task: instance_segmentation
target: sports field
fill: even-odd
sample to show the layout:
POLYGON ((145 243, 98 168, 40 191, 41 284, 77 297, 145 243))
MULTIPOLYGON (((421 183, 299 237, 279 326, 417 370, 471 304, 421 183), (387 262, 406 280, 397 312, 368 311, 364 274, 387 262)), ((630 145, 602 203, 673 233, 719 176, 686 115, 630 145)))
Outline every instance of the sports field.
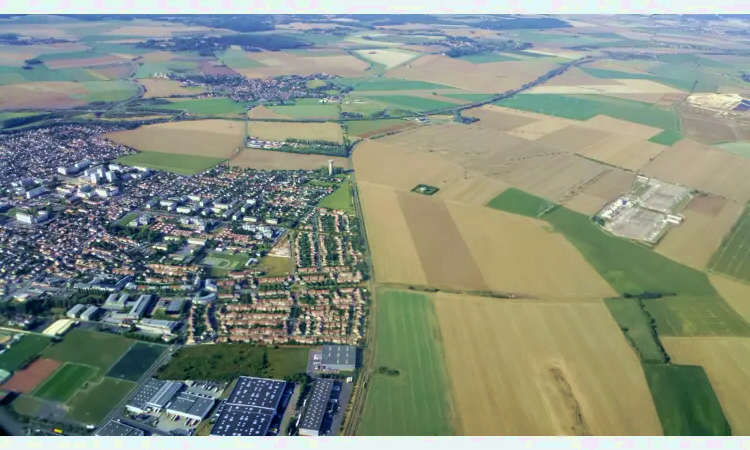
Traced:
POLYGON ((335 191, 321 200, 317 206, 334 210, 343 210, 350 214, 354 214, 354 211, 350 181, 347 177, 335 191))
POLYGON ((294 260, 290 257, 280 257, 267 255, 262 257, 258 266, 262 270, 264 270, 267 276, 283 276, 292 273, 294 270, 294 260))
POLYGON ((196 155, 189 155, 174 153, 167 153, 146 151, 142 151, 137 153, 118 158, 117 161, 124 165, 148 167, 154 169, 167 171, 185 175, 193 175, 209 169, 225 161, 225 158, 219 158, 196 155))
POLYGON ((699 366, 689 366, 658 364, 644 364, 644 371, 666 436, 731 436, 731 429, 704 369, 699 366))
POLYGON ((16 343, 0 355, 0 369, 12 372, 18 369, 35 357, 47 347, 50 343, 50 339, 44 336, 33 334, 24 334, 20 341, 16 343))
POLYGON ((56 372, 34 391, 33 395, 37 397, 60 402, 65 402, 71 398, 79 389, 96 376, 98 372, 97 368, 85 365, 71 363, 67 363, 60 368, 56 372))
POLYGON ((721 246, 711 258, 708 265, 709 269, 715 272, 721 273, 733 278, 744 281, 750 281, 750 204, 748 204, 740 217, 732 228, 730 233, 724 238, 721 246))
POLYGON ((248 254, 231 254, 224 252, 209 252, 206 257, 202 261, 202 263, 211 267, 223 269, 242 269, 248 261, 250 257, 248 254))
POLYGON ((98 384, 90 386, 85 390, 79 391, 69 403, 70 408, 69 417, 84 424, 99 424, 115 406, 132 391, 136 384, 132 382, 105 377, 98 384))
POLYGON ((366 404, 358 431, 358 435, 383 436, 422 436, 451 435, 455 433, 450 389, 442 351, 440 338, 432 301, 426 294, 382 289, 377 292, 377 326, 375 358, 373 366, 376 372, 382 367, 384 372, 399 371, 388 373, 376 373, 369 383, 366 404))
POLYGON ((95 367, 103 374, 130 349, 135 341, 116 335, 81 329, 74 329, 67 334, 63 341, 50 346, 41 353, 43 357, 59 361, 95 367))
POLYGON ((107 377, 135 382, 139 380, 144 373, 148 370, 165 351, 165 347, 158 344, 152 344, 140 342, 136 342, 106 374, 107 377))

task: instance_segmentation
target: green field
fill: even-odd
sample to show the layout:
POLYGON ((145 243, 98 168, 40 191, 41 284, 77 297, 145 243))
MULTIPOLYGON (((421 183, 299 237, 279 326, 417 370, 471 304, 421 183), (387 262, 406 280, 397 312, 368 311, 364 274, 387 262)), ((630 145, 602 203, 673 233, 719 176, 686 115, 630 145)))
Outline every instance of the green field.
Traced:
POLYGON ((658 59, 663 62, 667 63, 687 65, 697 65, 715 68, 729 68, 733 66, 720 61, 706 58, 693 54, 686 53, 674 54, 664 53, 666 54, 659 54, 658 59))
POLYGON ((121 359, 110 368, 106 375, 107 377, 129 381, 137 382, 146 371, 156 362, 166 349, 163 345, 136 342, 121 359))
POLYGON ((171 104, 147 104, 148 109, 180 110, 184 110, 193 115, 217 115, 240 114, 245 114, 250 103, 238 103, 233 100, 228 98, 221 97, 219 98, 191 99, 179 100, 169 100, 171 104))
POLYGON ((472 102, 476 102, 483 101, 487 99, 491 98, 495 95, 493 94, 469 93, 463 93, 459 94, 440 94, 445 97, 460 99, 465 100, 472 102))
POLYGON ((266 255, 261 258, 258 267, 264 269, 266 276, 272 277, 288 275, 294 271, 294 260, 291 258, 266 255))
POLYGON ((735 142, 724 142, 712 145, 733 154, 746 158, 750 158, 750 141, 739 141, 735 142))
POLYGON ((106 373, 113 364, 121 358, 129 349, 135 341, 116 335, 81 329, 74 329, 67 334, 63 341, 50 346, 41 353, 43 357, 59 361, 90 366, 98 368, 101 374, 106 373))
POLYGON ((605 303, 614 319, 618 324, 632 346, 637 353, 641 361, 649 363, 665 363, 665 356, 656 340, 655 332, 650 325, 650 319, 640 306, 638 299, 617 298, 615 299, 606 299, 605 303))
POLYGON ((516 214, 535 218, 540 216, 551 208, 555 206, 554 202, 544 199, 514 188, 510 188, 494 198, 487 204, 488 207, 516 214))
POLYGON ((167 171, 185 175, 193 175, 209 169, 225 161, 225 158, 218 158, 195 155, 188 155, 158 152, 144 151, 118 158, 116 161, 129 166, 137 166, 148 167, 154 169, 167 171))
POLYGON ((736 279, 746 281, 750 281, 750 258, 747 257, 750 252, 750 204, 747 204, 741 216, 733 226, 729 234, 724 238, 720 247, 712 256, 708 264, 708 268, 712 271, 724 274, 736 279))
POLYGON ((33 417, 38 416, 41 409, 44 403, 43 401, 37 398, 33 397, 29 395, 21 395, 13 400, 12 404, 12 408, 19 414, 29 417, 33 417))
POLYGON ((138 212, 132 212, 127 214, 120 219, 116 223, 120 225, 125 226, 129 223, 134 220, 139 216, 138 212))
POLYGON ((375 373, 369 383, 366 402, 358 432, 359 435, 382 436, 431 436, 450 435, 454 433, 451 417, 451 409, 448 378, 438 335, 439 331, 433 305, 429 296, 421 293, 380 289, 377 293, 377 330, 374 369, 383 367, 401 372, 396 376, 375 373))
POLYGON ((335 191, 321 200, 317 206, 335 210, 341 210, 345 211, 349 214, 354 214, 354 210, 350 182, 347 178, 335 191))
POLYGON ((63 81, 77 82, 102 80, 101 78, 92 74, 85 70, 80 68, 72 68, 50 69, 43 65, 36 65, 32 70, 26 70, 20 67, 0 66, 0 85, 4 85, 31 82, 40 82, 63 81))
POLYGON ((131 392, 136 385, 132 382, 104 377, 98 384, 90 386, 88 389, 80 391, 74 397, 68 404, 71 408, 68 417, 81 423, 95 425, 102 421, 117 404, 131 392))
POLYGON ((85 365, 66 363, 59 369, 33 392, 34 396, 41 398, 59 402, 65 402, 69 399, 90 380, 97 376, 98 372, 97 368, 85 365))
POLYGON ((598 95, 576 95, 536 94, 521 94, 514 97, 496 102, 500 106, 582 121, 601 114, 632 122, 659 128, 679 134, 681 133, 681 125, 679 117, 674 111, 662 109, 654 105, 642 102, 598 95))
POLYGON ((209 252, 203 260, 202 264, 217 268, 234 270, 243 268, 250 258, 250 255, 242 253, 233 255, 225 252, 209 252))
POLYGON ((306 104, 298 100, 296 104, 291 105, 269 106, 268 108, 277 113, 288 117, 300 119, 309 118, 334 119, 338 118, 338 106, 331 104, 322 104, 318 103, 314 104, 306 104))
POLYGON ((487 53, 471 54, 457 57, 456 59, 467 61, 475 64, 479 64, 497 62, 518 61, 519 59, 496 53, 487 52, 487 53))
POLYGON ((241 344, 221 344, 184 347, 172 357, 169 363, 159 374, 158 378, 173 380, 213 380, 230 381, 239 376, 256 376, 283 379, 306 371, 309 348, 300 347, 283 347, 279 348, 256 346, 252 344, 241 344), (268 367, 263 367, 263 356, 266 351, 268 359, 268 367))
POLYGON ((33 334, 24 334, 22 339, 0 355, 0 369, 12 372, 17 370, 41 353, 50 343, 50 339, 44 336, 33 334))
POLYGON ((398 125, 406 124, 404 120, 398 119, 385 119, 381 120, 370 120, 348 121, 345 122, 347 129, 347 133, 351 135, 361 135, 398 125))
POLYGON ((73 98, 79 98, 89 103, 96 102, 117 102, 125 100, 136 95, 139 89, 131 82, 124 80, 113 80, 111 81, 89 81, 83 82, 83 87, 90 92, 82 95, 72 95, 73 98))
POLYGON ((411 110, 422 111, 439 110, 437 109, 452 108, 458 106, 457 104, 447 102, 433 99, 406 95, 382 95, 384 96, 370 97, 375 100, 402 107, 411 110))
POLYGON ((223 64, 232 69, 247 69, 252 68, 265 67, 265 64, 248 57, 245 51, 238 49, 228 49, 217 56, 218 58, 223 64))
POLYGON ((683 138, 682 134, 678 132, 671 130, 666 130, 649 139, 650 142, 667 146, 671 146, 672 145, 683 138))
POLYGON ((663 336, 739 336, 750 337, 750 326, 719 296, 696 297, 692 296, 680 295, 676 296, 666 296, 661 298, 644 300, 645 308, 656 321, 659 334, 663 336))
POLYGON ((137 55, 142 55, 155 52, 155 49, 144 48, 140 48, 133 44, 114 43, 106 42, 92 42, 88 44, 94 51, 110 54, 137 55))
MULTIPOLYGON (((695 86, 695 92, 715 92, 722 83, 727 83, 720 75, 711 73, 684 65, 667 63, 655 64, 647 69, 648 73, 634 73, 614 70, 580 67, 587 73, 600 79, 646 79, 679 89, 688 92, 692 91, 695 86)), ((681 57, 686 56, 690 58, 696 58, 692 55, 675 55, 661 55, 669 57, 681 57)))
POLYGON ((85 59, 94 58, 99 58, 104 57, 108 54, 93 50, 80 50, 82 51, 67 52, 44 54, 37 56, 36 58, 46 63, 47 62, 65 60, 85 59))
POLYGON ((644 370, 664 432, 665 436, 731 436, 731 430, 708 378, 702 367, 659 364, 643 364, 644 370))
POLYGON ((445 89, 451 89, 454 87, 421 81, 397 79, 397 78, 342 78, 334 80, 336 84, 344 86, 353 86, 355 91, 381 91, 404 90, 422 90, 445 89))
POLYGON ((153 77, 155 73, 161 73, 170 72, 186 74, 197 74, 200 72, 198 63, 190 61, 172 61, 156 62, 149 61, 140 63, 134 78, 149 78, 153 77))

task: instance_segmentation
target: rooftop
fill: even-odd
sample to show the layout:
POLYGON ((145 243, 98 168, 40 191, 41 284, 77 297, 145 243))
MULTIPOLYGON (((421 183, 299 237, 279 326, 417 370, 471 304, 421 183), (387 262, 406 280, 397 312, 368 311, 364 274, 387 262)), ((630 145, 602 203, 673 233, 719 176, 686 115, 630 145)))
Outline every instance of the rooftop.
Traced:
POLYGON ((168 410, 175 413, 195 417, 199 417, 202 419, 206 417, 215 403, 215 399, 203 397, 188 393, 183 393, 178 396, 170 406, 168 410))
POLYGON ((227 404, 252 406, 269 409, 274 415, 286 385, 286 381, 243 376, 238 378, 237 382, 232 392, 227 401, 227 404))
POLYGON ((110 420, 108 423, 98 430, 95 434, 97 436, 112 436, 123 437, 140 436, 144 436, 144 432, 142 430, 126 425, 114 420, 110 420))
POLYGON ((213 436, 265 436, 267 432, 275 412, 268 409, 242 405, 225 404, 221 413, 214 424, 210 434, 213 436))
POLYGON ((335 365, 355 366, 356 362, 356 347, 347 345, 323 345, 321 365, 322 364, 326 366, 335 365))
POLYGON ((334 383, 334 379, 316 379, 308 401, 307 405, 300 421, 299 428, 309 430, 319 430, 321 426, 331 395, 334 383))

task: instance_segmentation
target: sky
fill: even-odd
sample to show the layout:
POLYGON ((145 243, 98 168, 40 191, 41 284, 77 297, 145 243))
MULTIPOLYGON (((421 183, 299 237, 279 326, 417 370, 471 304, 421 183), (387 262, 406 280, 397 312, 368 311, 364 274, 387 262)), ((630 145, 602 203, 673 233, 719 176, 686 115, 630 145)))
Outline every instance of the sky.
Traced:
POLYGON ((21 13, 51 14, 56 13, 95 13, 99 14, 130 13, 153 14, 157 13, 206 14, 232 13, 236 14, 269 13, 350 13, 486 13, 499 14, 503 13, 524 14, 628 14, 681 13, 706 14, 750 12, 750 4, 733 0, 713 0, 709 2, 696 0, 504 0, 441 0, 437 1, 413 0, 408 1, 400 0, 252 0, 235 1, 219 0, 204 1, 186 0, 92 0, 86 1, 58 0, 4 0, 0 13, 6 14, 21 13))

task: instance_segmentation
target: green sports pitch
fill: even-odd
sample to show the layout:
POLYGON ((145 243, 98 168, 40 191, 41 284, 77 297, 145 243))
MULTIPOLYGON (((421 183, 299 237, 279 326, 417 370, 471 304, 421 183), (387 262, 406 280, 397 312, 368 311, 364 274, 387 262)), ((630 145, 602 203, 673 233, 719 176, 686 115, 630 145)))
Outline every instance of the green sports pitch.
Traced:
POLYGON ((67 363, 55 372, 51 377, 35 390, 34 395, 37 397, 55 401, 59 401, 64 402, 68 400, 90 380, 96 376, 98 372, 97 368, 79 364, 67 363))

